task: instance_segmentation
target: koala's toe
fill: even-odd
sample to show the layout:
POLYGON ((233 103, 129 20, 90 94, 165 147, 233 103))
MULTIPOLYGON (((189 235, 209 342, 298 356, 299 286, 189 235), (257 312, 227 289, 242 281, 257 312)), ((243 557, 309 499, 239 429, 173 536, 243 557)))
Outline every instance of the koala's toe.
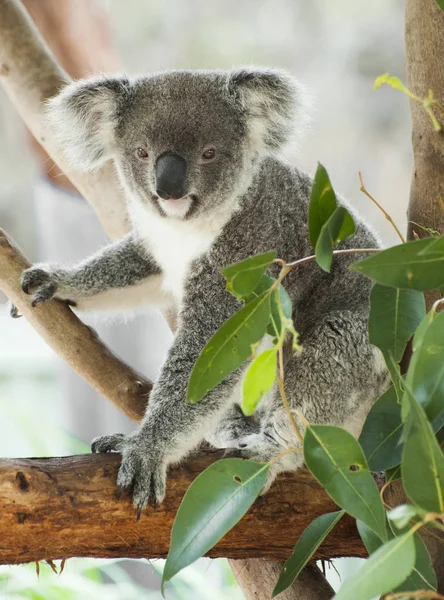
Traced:
POLYGON ((33 289, 42 285, 48 282, 50 278, 49 274, 41 268, 30 267, 32 268, 25 270, 22 276, 21 283, 22 289, 25 294, 31 294, 33 289))
POLYGON ((91 443, 91 451, 94 453, 104 453, 113 451, 117 452, 121 452, 123 443, 126 436, 123 434, 118 433, 118 434, 109 435, 101 436, 94 438, 91 443))
POLYGON ((58 287, 56 282, 50 282, 45 284, 44 284, 34 293, 32 297, 32 301, 31 305, 34 307, 40 304, 48 301, 52 299, 56 292, 58 287))

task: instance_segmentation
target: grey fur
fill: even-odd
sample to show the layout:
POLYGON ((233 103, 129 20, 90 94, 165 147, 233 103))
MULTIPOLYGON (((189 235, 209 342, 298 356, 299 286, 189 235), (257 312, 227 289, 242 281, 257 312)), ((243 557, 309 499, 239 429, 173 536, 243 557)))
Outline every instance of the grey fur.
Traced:
MULTIPOLYGON (((181 460, 205 438, 217 447, 233 448, 244 457, 268 461, 284 449, 299 445, 275 388, 261 403, 255 417, 245 418, 239 411, 240 385, 245 367, 232 374, 195 406, 185 403, 186 389, 191 370, 207 340, 241 305, 227 293, 220 268, 256 253, 273 249, 288 262, 312 253, 307 229, 307 210, 312 180, 278 157, 303 126, 303 91, 289 76, 275 71, 242 69, 229 72, 171 72, 130 80, 124 77, 75 83, 50 102, 48 114, 73 165, 87 170, 112 156, 126 192, 134 234, 71 270, 67 269, 34 267, 24 273, 24 286, 40 302, 54 294, 80 303, 84 295, 102 295, 111 289, 120 289, 159 277, 161 292, 173 299, 180 309, 178 330, 164 367, 154 386, 143 422, 132 435, 103 436, 92 441, 93 452, 121 451, 123 457, 117 483, 123 488, 133 487, 133 501, 140 511, 150 501, 159 502, 164 498, 167 468, 181 460), (171 151, 187 160, 186 189, 183 214, 170 214, 170 205, 163 205, 156 194, 155 167, 157 158, 171 151), (209 146, 216 148, 216 159, 203 165, 200 155, 209 146), (136 149, 143 148, 149 156, 138 159, 136 149)), ((369 343, 367 333, 370 281, 349 269, 353 256, 335 257, 329 275, 312 262, 293 270, 284 282, 294 306, 293 317, 304 351, 294 355, 289 344, 285 348, 286 389, 292 408, 300 409, 311 422, 340 424, 357 433, 369 408, 387 384, 387 375, 379 354, 369 343)), ((344 248, 378 246, 375 238, 366 225, 357 218, 357 232, 340 245, 344 248)), ((302 463, 301 454, 290 454, 272 466, 268 486, 279 471, 297 468, 302 463)), ((276 276, 279 268, 275 264, 268 272, 276 276)), ((160 301, 155 293, 146 303, 160 301)))

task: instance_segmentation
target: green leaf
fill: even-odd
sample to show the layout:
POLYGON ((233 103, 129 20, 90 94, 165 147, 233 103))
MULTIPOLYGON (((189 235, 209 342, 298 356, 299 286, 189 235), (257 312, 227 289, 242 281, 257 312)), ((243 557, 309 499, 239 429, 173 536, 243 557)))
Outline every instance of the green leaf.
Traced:
POLYGON ((368 468, 363 451, 355 438, 348 432, 338 427, 323 425, 310 425, 306 431, 304 439, 304 454, 306 465, 336 503, 354 517, 361 520, 383 540, 387 540, 385 513, 376 484, 368 468))
POLYGON ((444 11, 444 0, 436 0, 439 7, 444 11))
POLYGON ((378 399, 369 412, 360 435, 359 441, 367 459, 369 467, 371 471, 379 471, 386 470, 399 464, 402 456, 402 447, 400 443, 403 424, 401 417, 401 406, 398 402, 396 391, 393 385, 378 399))
POLYGON ((431 254, 427 253, 428 248, 442 239, 426 238, 392 247, 371 256, 352 265, 353 269, 373 279, 379 284, 391 287, 424 291, 437 288, 444 284, 444 249, 437 245, 431 254))
POLYGON ((193 368, 188 385, 187 402, 195 403, 202 399, 207 393, 222 381, 226 376, 234 371, 244 363, 252 354, 251 346, 262 339, 270 319, 270 294, 268 290, 232 316, 211 338, 202 351, 193 368))
POLYGON ((399 362, 402 358, 407 342, 412 336, 425 315, 425 302, 423 294, 415 290, 404 290, 375 284, 372 289, 370 299, 369 332, 369 342, 383 351, 390 351, 395 361, 399 362))
POLYGON ((401 478, 401 467, 402 466, 398 465, 394 467, 386 470, 385 475, 387 484, 397 480, 401 478))
POLYGON ((428 421, 423 408, 412 395, 408 388, 403 399, 408 405, 408 416, 401 468, 403 484, 406 493, 412 503, 429 512, 444 512, 444 456, 435 437, 432 427, 428 421))
MULTIPOLYGON (((284 315, 287 319, 292 319, 292 303, 288 294, 282 284, 279 284, 278 288, 271 293, 271 321, 267 328, 267 333, 272 336, 277 336, 280 334, 282 326, 277 301, 277 295, 279 292, 279 297, 284 315)), ((246 298, 244 298, 245 303, 247 304, 274 285, 277 280, 265 274, 261 278, 258 285, 252 294, 246 298)))
POLYGON ((402 401, 403 393, 403 377, 401 376, 400 367, 398 363, 394 359, 390 351, 384 351, 383 356, 393 384, 399 403, 403 402, 402 401))
POLYGON ((327 272, 331 271, 330 270, 333 254, 333 248, 346 237, 353 234, 355 230, 353 219, 346 209, 340 205, 333 213, 326 223, 322 227, 317 240, 315 249, 316 259, 321 268, 327 272))
POLYGON ((432 590, 437 590, 437 583, 436 574, 433 568, 430 555, 421 537, 417 532, 413 535, 415 546, 415 553, 416 557, 415 561, 415 565, 412 571, 405 581, 391 591, 394 593, 398 593, 402 591, 414 591, 427 589, 432 590))
POLYGON ((407 534, 401 537, 396 538, 386 543, 373 553, 360 569, 351 577, 343 583, 333 600, 370 600, 387 592, 399 585, 404 581, 413 569, 415 562, 415 546, 412 534, 407 534))
POLYGON ((331 185, 329 177, 326 170, 322 164, 318 163, 317 170, 313 181, 309 206, 308 224, 309 228, 310 241, 314 249, 323 226, 329 219, 336 209, 337 203, 336 197, 331 185))
POLYGON ((382 547, 383 541, 364 523, 358 519, 356 523, 359 534, 366 548, 369 555, 374 553, 381 545, 382 547))
MULTIPOLYGON (((412 591, 428 589, 436 590, 437 584, 436 575, 432 565, 430 556, 426 547, 420 535, 416 532, 414 536, 416 560, 413 570, 404 582, 390 592, 397 593, 403 591, 412 591)), ((403 505, 397 508, 403 509, 398 514, 398 524, 401 524, 403 520, 408 524, 408 513, 410 513, 410 519, 422 513, 422 518, 426 512, 409 505, 403 505), (402 512, 404 512, 405 519, 402 518, 402 512)), ((408 533, 410 529, 410 525, 406 524, 402 529, 395 529, 393 526, 393 519, 389 523, 394 537, 400 537, 408 533)), ((393 509, 389 514, 393 513, 398 509, 393 509)))
POLYGON ((285 563, 280 574, 278 581, 272 593, 273 598, 291 586, 294 581, 309 561, 321 544, 345 513, 345 511, 339 511, 322 515, 314 520, 303 532, 296 545, 291 556, 285 563))
POLYGON ((257 405, 261 399, 271 388, 276 378, 277 360, 278 348, 273 348, 264 351, 253 360, 248 369, 245 376, 242 387, 242 401, 241 408, 246 416, 250 416, 254 414, 257 405))
POLYGON ((402 83, 398 77, 392 76, 388 73, 383 74, 377 77, 374 83, 373 89, 377 89, 384 84, 386 84, 393 88, 398 90, 410 96, 410 92, 402 83))
POLYGON ((432 315, 429 313, 422 322, 417 334, 414 339, 413 345, 414 351, 406 378, 406 384, 417 400, 424 408, 428 417, 432 421, 439 418, 444 412, 444 312, 432 315))
POLYGON ((262 489, 268 473, 269 465, 241 459, 223 459, 212 464, 196 478, 188 489, 181 503, 172 528, 170 548, 162 577, 162 586, 182 569, 190 564, 210 550, 242 517, 250 507, 262 489))
POLYGON ((227 289, 234 295, 239 298, 243 298, 251 294, 256 288, 266 270, 276 257, 277 253, 273 250, 265 253, 253 256, 239 262, 226 267, 221 271, 228 283, 227 289))

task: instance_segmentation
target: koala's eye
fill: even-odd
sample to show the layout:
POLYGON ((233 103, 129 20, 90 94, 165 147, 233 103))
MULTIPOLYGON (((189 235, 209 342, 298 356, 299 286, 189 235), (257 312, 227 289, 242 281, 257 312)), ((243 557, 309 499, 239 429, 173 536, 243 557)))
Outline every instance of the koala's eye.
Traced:
POLYGON ((139 147, 138 149, 137 147, 136 153, 137 157, 141 160, 145 160, 148 158, 148 154, 143 148, 139 147))
POLYGON ((216 151, 215 148, 208 148, 202 153, 201 158, 201 160, 204 162, 208 162, 213 160, 214 159, 216 155, 216 151))

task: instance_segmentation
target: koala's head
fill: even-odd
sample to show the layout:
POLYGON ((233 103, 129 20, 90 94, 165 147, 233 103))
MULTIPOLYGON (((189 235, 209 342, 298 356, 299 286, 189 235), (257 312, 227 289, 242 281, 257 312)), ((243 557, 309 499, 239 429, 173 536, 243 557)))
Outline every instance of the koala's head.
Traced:
POLYGON ((301 129, 303 91, 292 78, 281 72, 263 69, 240 69, 229 71, 174 71, 130 79, 126 77, 96 78, 77 82, 68 86, 56 97, 49 101, 47 113, 72 168, 78 170, 91 170, 112 158, 126 190, 151 210, 169 218, 190 219, 229 207, 230 203, 248 188, 262 156, 267 153, 280 153, 301 129))

